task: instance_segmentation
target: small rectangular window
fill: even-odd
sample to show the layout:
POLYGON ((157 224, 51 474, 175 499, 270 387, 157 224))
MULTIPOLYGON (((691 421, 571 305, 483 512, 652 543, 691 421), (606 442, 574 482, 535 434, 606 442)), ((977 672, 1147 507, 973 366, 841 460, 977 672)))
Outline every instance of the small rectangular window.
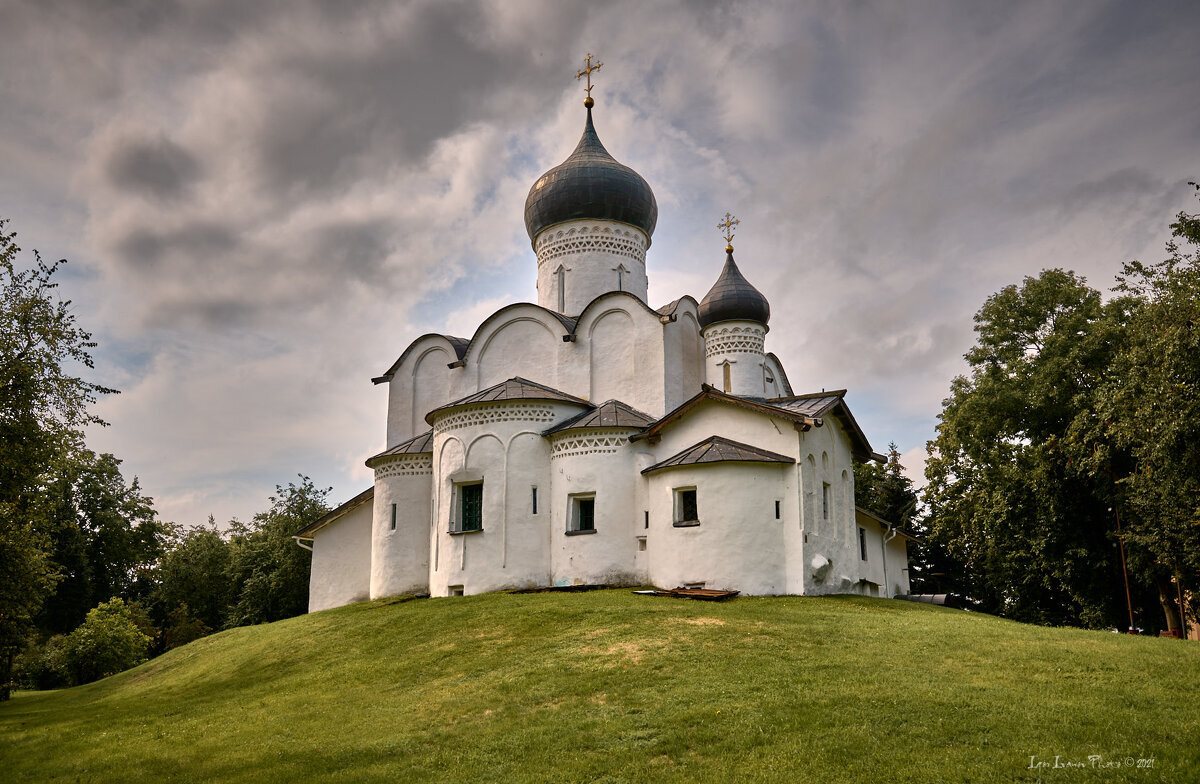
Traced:
POLYGON ((538 515, 538 488, 534 485, 531 489, 531 515, 538 515))
POLYGON ((646 539, 644 538, 639 538, 638 543, 638 547, 639 551, 645 551, 647 546, 646 539))
POLYGON ((775 504, 775 519, 778 520, 781 518, 781 501, 776 499, 775 504))
POLYGON ((390 528, 392 531, 396 530, 397 520, 397 504, 392 503, 391 507, 390 528))
POLYGON ((567 534, 596 532, 595 511, 595 498, 594 494, 570 496, 569 515, 567 523, 567 534))
POLYGON ((595 530, 595 522, 594 517, 595 503, 594 499, 579 499, 578 504, 578 521, 577 530, 585 531, 590 530, 595 530))
POLYGON ((678 527, 699 525, 697 494, 696 488, 677 488, 675 494, 674 525, 678 527))
POLYGON ((823 483, 822 490, 822 517, 826 520, 830 519, 831 493, 831 485, 828 483, 823 483))
POLYGON ((461 532, 482 530, 483 490, 483 483, 457 485, 457 521, 452 521, 451 530, 461 532))
POLYGON ((448 586, 448 592, 449 596, 455 597, 455 596, 459 597, 464 596, 464 585, 457 585, 455 586, 448 586))
POLYGON ((859 538, 861 560, 866 561, 867 559, 867 554, 866 533, 864 528, 860 527, 858 530, 859 538))

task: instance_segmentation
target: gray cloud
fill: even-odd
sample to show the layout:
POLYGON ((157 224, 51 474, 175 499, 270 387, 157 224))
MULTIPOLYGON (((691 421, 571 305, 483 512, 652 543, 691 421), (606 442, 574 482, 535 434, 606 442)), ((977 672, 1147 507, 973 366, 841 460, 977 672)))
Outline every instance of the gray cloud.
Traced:
POLYGON ((106 172, 112 184, 121 189, 148 197, 169 200, 175 200, 182 196, 201 174, 200 164, 194 156, 164 136, 153 140, 132 140, 119 146, 112 151, 105 165, 106 172))
POLYGON ((648 259, 656 304, 708 290, 724 259, 713 223, 728 209, 743 219, 736 246, 742 271, 773 300, 771 343, 798 388, 847 386, 873 441, 920 445, 971 337, 970 316, 995 289, 1048 266, 1073 267, 1104 287, 1123 259, 1158 256, 1169 216, 1185 206, 1200 119, 1200 51, 1193 45, 1200 9, 1184 3, 830 3, 469 1, 88 3, 39 0, 5 5, 6 44, 0 57, 0 199, 17 210, 15 227, 44 226, 94 285, 84 302, 108 365, 130 369, 104 415, 115 424, 101 436, 176 509, 247 516, 246 496, 228 497, 229 473, 288 481, 297 455, 334 455, 319 468, 344 497, 367 478, 360 459, 381 436, 382 407, 365 378, 433 324, 411 322, 414 313, 477 315, 491 300, 532 299, 533 262, 519 214, 530 181, 570 152, 583 120, 573 68, 586 50, 602 57, 595 120, 610 152, 645 175, 660 199, 660 227, 648 259), (163 440, 195 445, 164 457, 163 440), (106 346, 139 345, 137 358, 106 346))

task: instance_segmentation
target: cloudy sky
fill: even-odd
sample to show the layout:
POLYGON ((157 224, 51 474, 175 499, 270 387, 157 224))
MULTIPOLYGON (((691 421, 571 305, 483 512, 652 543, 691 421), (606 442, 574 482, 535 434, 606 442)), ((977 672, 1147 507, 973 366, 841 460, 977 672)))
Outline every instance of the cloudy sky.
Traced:
POLYGON ((492 2, 78 2, 0 0, 0 212, 25 248, 70 260, 61 290, 99 342, 93 380, 123 390, 96 407, 112 426, 89 434, 92 448, 114 452, 153 497, 164 518, 187 524, 252 516, 277 484, 307 473, 339 502, 371 484, 362 459, 384 447, 385 389, 370 384, 417 335, 434 330, 469 337, 482 318, 506 302, 534 300, 535 262, 521 220, 530 183, 571 152, 583 127, 582 88, 572 78, 587 51, 599 55, 596 124, 609 152, 644 175, 656 192, 661 215, 648 261, 651 306, 708 291, 724 260, 716 223, 727 209, 739 217, 738 264, 774 306, 768 347, 781 357, 797 392, 847 387, 852 408, 877 450, 894 439, 917 470, 951 378, 963 370, 975 312, 989 293, 1048 267, 1070 267, 1105 289, 1125 259, 1160 259, 1171 215, 1195 206, 1185 182, 1200 175, 1200 5, 1193 2, 583 2, 500 0, 492 2))

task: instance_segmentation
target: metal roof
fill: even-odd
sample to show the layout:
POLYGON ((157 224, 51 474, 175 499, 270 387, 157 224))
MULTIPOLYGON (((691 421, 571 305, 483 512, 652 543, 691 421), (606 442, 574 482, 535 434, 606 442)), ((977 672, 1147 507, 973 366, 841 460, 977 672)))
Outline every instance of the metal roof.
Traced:
POLYGON ((607 219, 621 222, 637 227, 646 233, 648 239, 654 232, 658 215, 657 203, 649 185, 637 172, 615 160, 600 141, 593 125, 591 109, 589 107, 583 134, 576 148, 564 162, 546 172, 535 182, 528 194, 524 214, 527 231, 532 242, 542 230, 552 225, 573 219, 607 219))
POLYGON ((787 464, 796 462, 793 458, 721 437, 713 435, 665 460, 655 464, 643 470, 643 474, 662 469, 690 465, 723 462, 761 462, 787 464))
POLYGON ((635 409, 621 401, 609 400, 597 407, 564 421, 545 431, 543 436, 571 429, 596 428, 618 428, 643 429, 654 421, 653 417, 635 409))
POLYGON ((730 249, 718 279, 699 304, 699 325, 704 327, 717 322, 731 320, 743 320, 767 324, 770 317, 770 306, 765 296, 746 280, 738 268, 730 249))
POLYGON ((520 377, 515 377, 439 407, 429 412, 424 419, 432 426, 435 416, 449 409, 471 404, 511 400, 546 400, 566 402, 588 407, 592 404, 587 401, 552 388, 520 377))
POLYGON ((301 528, 291 536, 295 539, 311 539, 318 530, 335 521, 353 509, 373 499, 374 491, 374 485, 324 515, 308 525, 301 528))
POLYGON ((424 433, 414 437, 371 457, 366 460, 366 467, 373 467, 384 458, 389 457, 410 454, 432 453, 433 430, 424 433))

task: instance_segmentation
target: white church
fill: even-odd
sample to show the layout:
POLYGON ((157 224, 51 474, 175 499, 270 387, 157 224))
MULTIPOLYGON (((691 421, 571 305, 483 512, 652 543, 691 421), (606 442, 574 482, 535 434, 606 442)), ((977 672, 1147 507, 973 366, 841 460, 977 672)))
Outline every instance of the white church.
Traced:
MULTIPOLYGON (((654 192, 641 176, 609 155, 593 127, 589 55, 587 113, 582 137, 571 156, 535 181, 525 202, 525 224, 537 261, 537 304, 511 303, 484 320, 470 338, 430 333, 416 338, 374 383, 388 385, 387 449, 365 461, 374 472, 374 485, 294 535, 299 545, 312 550, 309 611, 398 594, 463 595, 523 587, 603 584, 736 590, 751 595, 853 593, 886 597, 908 593, 907 534, 855 505, 853 461, 879 460, 847 407, 844 390, 795 394, 778 358, 764 349, 771 311, 767 300, 740 272, 730 243, 714 285, 699 303, 688 294, 658 308, 647 303, 647 258, 658 215, 654 192)), ((727 244, 735 222, 725 215, 727 244)))

